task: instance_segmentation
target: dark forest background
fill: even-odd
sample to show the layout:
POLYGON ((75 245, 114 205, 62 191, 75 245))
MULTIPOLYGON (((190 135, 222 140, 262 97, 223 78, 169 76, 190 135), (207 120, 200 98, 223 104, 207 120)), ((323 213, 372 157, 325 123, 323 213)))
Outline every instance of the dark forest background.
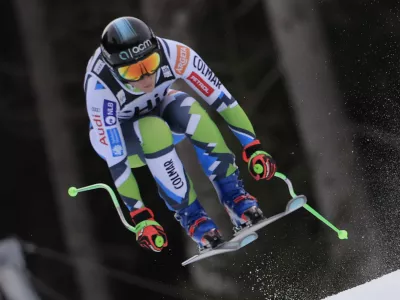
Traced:
MULTIPOLYGON (((0 109, 1 159, 3 168, 2 195, 0 210, 0 238, 19 238, 27 265, 24 272, 41 299, 101 300, 134 298, 151 299, 321 299, 395 270, 400 267, 399 202, 399 164, 400 160, 399 117, 399 48, 400 36, 399 1, 359 0, 305 1, 287 0, 190 0, 114 0, 51 1, 47 0, 2 0, 0 6, 1 37, 0 42, 0 109), (247 112, 264 147, 278 161, 278 169, 291 179, 298 194, 306 194, 310 204, 340 228, 349 231, 349 240, 342 241, 328 228, 302 209, 264 229, 257 242, 238 252, 216 257, 182 268, 181 262, 195 253, 195 247, 155 192, 155 183, 146 167, 134 170, 145 203, 156 212, 156 218, 166 229, 169 239, 169 248, 159 254, 146 252, 137 245, 133 234, 124 229, 106 191, 94 191, 71 198, 66 194, 69 186, 81 186, 101 182, 112 185, 107 167, 90 146, 83 88, 83 78, 88 59, 97 46, 103 29, 112 19, 125 15, 135 16, 149 23, 157 35, 186 43, 199 52, 247 112)), ((178 150, 194 182, 200 200, 224 231, 230 232, 230 223, 206 177, 202 174, 190 145, 185 140, 178 150)), ((252 182, 244 163, 238 161, 247 189, 257 197, 264 212, 269 216, 283 210, 289 197, 284 184, 277 179, 267 182, 252 182)), ((240 159, 239 144, 218 115, 210 111, 226 137, 227 142, 240 159)), ((196 95, 181 82, 176 86, 196 95)))

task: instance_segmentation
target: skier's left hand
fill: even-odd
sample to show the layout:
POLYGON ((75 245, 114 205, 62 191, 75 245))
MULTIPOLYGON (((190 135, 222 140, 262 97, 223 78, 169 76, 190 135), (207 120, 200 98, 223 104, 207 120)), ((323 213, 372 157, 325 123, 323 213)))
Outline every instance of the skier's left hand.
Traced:
POLYGON ((270 180, 274 175, 276 171, 276 164, 271 155, 261 149, 260 140, 255 140, 244 147, 242 154, 243 160, 248 164, 248 168, 251 175, 255 180, 259 180, 263 179, 270 180))

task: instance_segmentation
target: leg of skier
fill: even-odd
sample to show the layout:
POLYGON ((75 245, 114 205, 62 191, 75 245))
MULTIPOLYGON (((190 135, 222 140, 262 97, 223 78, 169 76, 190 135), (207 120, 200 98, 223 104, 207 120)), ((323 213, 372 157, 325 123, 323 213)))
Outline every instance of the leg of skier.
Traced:
POLYGON ((140 119, 134 123, 134 130, 141 143, 145 160, 158 186, 160 195, 164 200, 170 210, 176 212, 175 216, 187 233, 192 239, 196 241, 201 248, 210 247, 214 247, 223 241, 216 225, 208 216, 198 200, 191 181, 182 164, 175 150, 173 135, 168 125, 163 119, 153 116, 148 116, 140 119))
POLYGON ((138 166, 144 165, 144 157, 138 139, 134 139, 132 122, 121 124, 121 132, 109 131, 108 140, 101 141, 92 126, 89 134, 92 146, 99 156, 104 159, 107 164, 115 185, 121 198, 130 212, 131 219, 133 224, 138 230, 136 233, 136 240, 141 247, 152 251, 159 252, 168 245, 168 240, 163 228, 155 219, 154 213, 149 208, 145 207, 142 201, 139 188, 130 166, 132 163, 138 166), (114 142, 119 140, 122 150, 118 153, 121 155, 115 155, 111 146, 111 138, 114 142))
MULTIPOLYGON (((134 122, 124 122, 121 126, 128 155, 127 161, 124 165, 124 172, 126 172, 126 165, 133 169, 147 164, 158 186, 159 194, 163 199, 169 209, 177 213, 176 216, 187 233, 198 244, 200 248, 214 247, 223 242, 222 238, 214 222, 209 218, 198 200, 191 181, 184 169, 174 147, 174 141, 178 142, 180 139, 174 139, 172 134, 166 122, 160 118, 155 116, 146 116, 134 122), (180 215, 178 213, 184 211, 184 214, 180 215)), ((113 166, 109 169, 113 177, 122 200, 131 212, 139 210, 143 207, 143 203, 138 192, 134 192, 133 184, 119 185, 122 171, 113 166)), ((96 142, 93 133, 90 133, 92 145, 98 155, 102 157, 102 145, 96 142)))
POLYGON ((218 128, 211 118, 195 99, 185 93, 177 91, 171 90, 162 103, 161 110, 162 118, 167 121, 172 131, 179 134, 184 134, 189 138, 195 149, 199 160, 206 175, 207 175, 217 191, 220 201, 224 206, 230 217, 234 225, 238 230, 245 223, 250 222, 254 224, 263 219, 263 214, 258 205, 257 200, 244 189, 242 181, 239 176, 239 170, 235 163, 235 157, 226 144, 218 128))

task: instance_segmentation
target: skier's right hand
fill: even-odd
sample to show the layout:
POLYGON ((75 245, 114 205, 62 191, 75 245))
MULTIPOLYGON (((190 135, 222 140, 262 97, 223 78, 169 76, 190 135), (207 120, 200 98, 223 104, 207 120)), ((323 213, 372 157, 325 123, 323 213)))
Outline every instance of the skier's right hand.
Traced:
POLYGON ((154 214, 149 208, 143 207, 143 208, 133 211, 130 214, 135 227, 137 229, 136 234, 136 239, 140 246, 146 249, 151 250, 155 252, 160 252, 164 248, 168 246, 167 237, 163 228, 159 223, 154 220, 154 214))

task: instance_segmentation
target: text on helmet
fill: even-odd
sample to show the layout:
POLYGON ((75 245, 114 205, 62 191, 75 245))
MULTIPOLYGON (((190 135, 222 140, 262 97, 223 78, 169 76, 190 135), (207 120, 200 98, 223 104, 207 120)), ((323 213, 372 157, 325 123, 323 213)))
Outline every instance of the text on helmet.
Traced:
POLYGON ((127 60, 133 58, 135 58, 135 54, 139 53, 143 51, 152 46, 152 42, 149 40, 147 40, 142 43, 125 51, 120 52, 119 56, 121 60, 127 60))

